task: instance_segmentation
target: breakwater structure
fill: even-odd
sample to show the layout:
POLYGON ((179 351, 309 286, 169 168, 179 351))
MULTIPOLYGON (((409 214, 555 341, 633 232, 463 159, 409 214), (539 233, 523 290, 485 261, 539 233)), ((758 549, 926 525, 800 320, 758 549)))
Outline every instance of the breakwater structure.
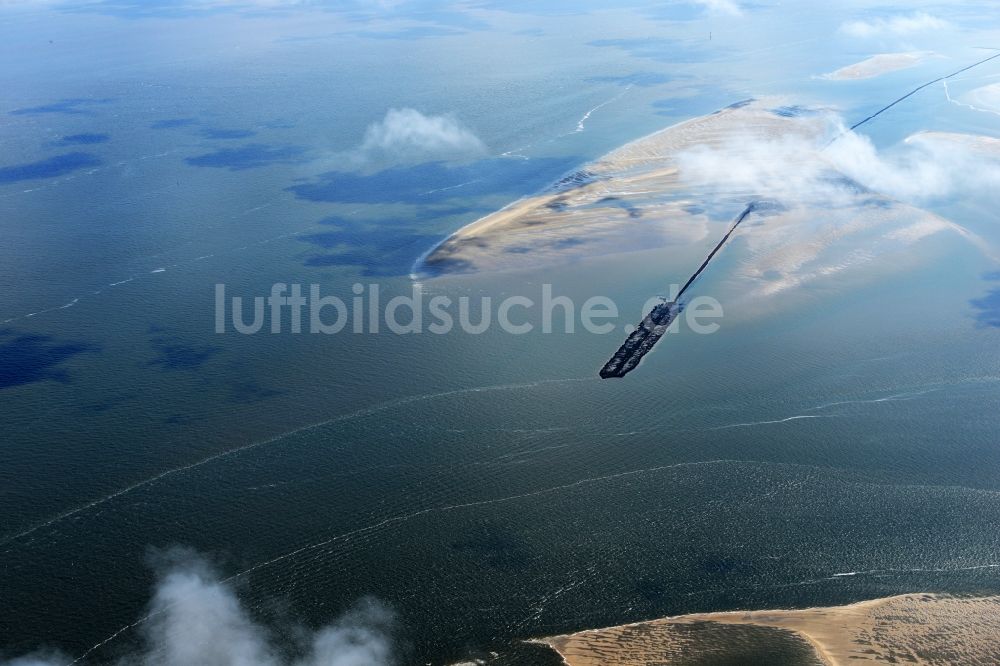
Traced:
POLYGON ((698 268, 681 288, 674 300, 659 303, 647 314, 610 359, 604 364, 599 373, 601 378, 621 378, 638 366, 641 360, 653 347, 683 310, 682 296, 701 274, 743 221, 755 208, 758 202, 750 202, 737 217, 727 232, 698 268))
MULTIPOLYGON (((749 215, 760 202, 751 202, 736 219, 729 230, 683 287, 673 301, 664 301, 653 308, 608 361, 604 364, 599 373, 601 378, 621 378, 636 368, 642 359, 653 347, 684 309, 680 298, 704 270, 718 252, 725 244, 742 221, 749 215)), ((831 138, 820 152, 824 151, 842 137, 874 119, 896 105, 935 83, 942 82, 981 65, 999 58, 1000 53, 996 53, 955 71, 926 82, 903 95, 831 138)))
POLYGON ((740 265, 741 286, 749 299, 767 298, 797 286, 843 278, 849 272, 858 274, 874 261, 888 267, 885 257, 909 257, 909 246, 941 232, 962 231, 945 219, 866 189, 842 174, 821 154, 832 125, 823 110, 777 104, 781 100, 759 99, 739 102, 704 116, 694 117, 629 143, 587 164, 538 193, 516 201, 461 228, 420 258, 411 271, 412 279, 435 279, 487 271, 537 271, 595 257, 658 249, 658 261, 676 266, 691 259, 691 245, 705 241, 704 231, 720 223, 712 212, 723 206, 729 215, 737 213, 727 232, 682 289, 654 307, 600 371, 601 378, 622 377, 634 369, 685 308, 683 298, 747 217, 767 216, 767 224, 754 229, 754 241, 740 265), (762 142, 779 145, 787 141, 810 148, 782 158, 794 161, 781 167, 793 173, 801 166, 803 177, 820 185, 789 190, 790 183, 776 191, 728 179, 722 167, 702 172, 684 158, 710 151, 750 172, 760 171, 767 179, 774 153, 754 150, 762 142), (838 203, 832 209, 824 199, 829 186, 837 189, 838 203), (694 166, 692 173, 682 178, 681 170, 694 166), (704 197, 714 198, 716 205, 705 205, 704 197), (871 251, 855 252, 861 246, 871 251))

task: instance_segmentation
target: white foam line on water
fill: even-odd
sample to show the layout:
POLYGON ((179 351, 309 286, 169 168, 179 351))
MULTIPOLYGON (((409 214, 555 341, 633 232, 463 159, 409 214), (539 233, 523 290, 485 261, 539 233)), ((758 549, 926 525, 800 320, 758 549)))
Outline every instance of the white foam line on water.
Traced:
POLYGON ((17 317, 14 317, 3 320, 4 324, 22 319, 27 319, 39 315, 69 308, 73 306, 79 302, 80 298, 73 298, 72 300, 62 305, 40 310, 17 317))
POLYGON ((334 542, 348 540, 360 535, 373 532, 390 525, 401 523, 428 514, 500 504, 559 492, 602 482, 679 468, 724 464, 755 464, 754 461, 745 461, 733 459, 713 459, 715 460, 683 462, 638 469, 581 479, 572 482, 527 492, 498 498, 424 508, 416 511, 387 518, 375 523, 339 534, 315 543, 306 545, 251 566, 224 579, 220 582, 229 582, 253 572, 305 552, 326 546, 334 542))
POLYGON ((404 397, 300 427, 264 440, 253 442, 217 453, 194 462, 169 469, 66 511, 22 531, 0 539, 0 546, 29 535, 40 529, 44 528, 170 476, 188 471, 223 458, 268 445, 298 434, 328 425, 352 420, 376 414, 394 408, 417 402, 463 394, 481 392, 526 389, 551 384, 588 381, 600 381, 595 377, 540 380, 535 382, 474 387, 404 397))
POLYGON ((547 605, 552 601, 556 600, 564 594, 571 591, 580 586, 588 583, 595 577, 595 573, 592 569, 584 573, 577 569, 571 573, 578 575, 583 574, 581 578, 571 580, 567 583, 547 592, 543 592, 532 604, 527 615, 516 622, 514 626, 518 628, 525 628, 531 623, 536 623, 540 621, 547 605))
POLYGON ((1000 381, 1000 377, 985 375, 960 378, 951 381, 939 382, 925 385, 927 388, 899 393, 878 398, 838 401, 827 403, 807 409, 806 411, 815 411, 835 406, 853 404, 873 404, 911 400, 924 395, 943 391, 947 389, 970 384, 988 384, 1000 381))
POLYGON ((587 111, 578 121, 575 129, 568 134, 579 133, 585 131, 585 124, 592 114, 602 108, 619 100, 632 89, 634 84, 629 83, 623 90, 613 97, 587 111))
POLYGON ((520 152, 532 148, 538 143, 551 143, 559 139, 581 132, 585 131, 585 125, 594 112, 620 99, 635 86, 630 83, 620 92, 616 95, 585 112, 582 117, 578 120, 575 128, 571 131, 559 134, 552 138, 538 141, 505 151, 499 154, 499 157, 503 157, 518 158, 527 161, 530 157, 520 152))
POLYGON ((570 445, 564 444, 562 445, 558 445, 526 450, 521 450, 496 457, 493 462, 502 460, 506 460, 520 456, 524 456, 537 453, 566 448, 570 445))
MULTIPOLYGON (((685 595, 689 597, 721 592, 731 593, 735 590, 757 590, 784 589, 805 586, 809 586, 868 573, 879 572, 958 572, 974 570, 1000 568, 1000 564, 987 564, 964 567, 948 568, 881 570, 835 573, 829 576, 777 584, 763 585, 751 585, 722 588, 718 587, 708 588, 689 592, 685 595)), ((557 589, 556 594, 566 587, 575 587, 576 583, 572 582, 568 585, 557 589)), ((523 625, 525 621, 521 621, 518 625, 523 625)))
POLYGON ((453 433, 470 433, 474 434, 487 433, 525 433, 529 434, 540 433, 564 432, 572 429, 560 425, 559 427, 527 428, 448 428, 442 429, 446 432, 453 433))
POLYGON ((946 79, 942 81, 944 90, 947 100, 953 104, 979 112, 988 113, 994 115, 1000 115, 1000 113, 994 110, 977 107, 973 105, 961 102, 951 97, 947 81, 946 79))
POLYGON ((708 428, 708 430, 718 430, 745 427, 751 427, 761 425, 780 424, 798 420, 822 418, 834 418, 838 415, 796 415, 785 418, 773 420, 767 420, 751 422, 732 424, 708 428))
MULTIPOLYGON (((719 464, 742 464, 739 460, 720 459, 716 460, 686 462, 627 471, 601 476, 582 479, 572 482, 525 493, 486 500, 431 507, 387 518, 375 523, 339 534, 315 543, 309 544, 261 562, 218 581, 221 585, 230 582, 258 570, 288 559, 305 552, 360 535, 376 531, 390 525, 404 522, 428 514, 499 504, 558 492, 600 482, 683 467, 719 464)), ((184 600, 179 600, 153 613, 148 614, 129 624, 122 627, 75 658, 68 666, 78 663, 122 634, 144 623, 153 617, 164 612, 184 600)), ((576 380, 554 380, 556 381, 582 381, 576 380)))
POLYGON ((433 189, 421 193, 420 196, 425 196, 436 193, 457 189, 483 181, 485 179, 479 178, 454 185, 433 189))
POLYGON ((164 157, 180 151, 179 147, 162 153, 147 155, 119 161, 113 163, 103 164, 93 168, 87 169, 81 172, 48 179, 46 183, 39 185, 35 187, 7 194, 0 195, 0 199, 4 199, 23 194, 39 191, 43 191, 61 184, 62 183, 75 180, 78 175, 92 175, 113 168, 118 168, 126 165, 133 161, 143 161, 149 159, 164 157))
POLYGON ((838 573, 823 577, 770 585, 749 585, 737 587, 721 588, 708 588, 687 593, 687 597, 719 592, 731 593, 736 590, 781 589, 814 585, 821 583, 840 580, 866 574, 911 573, 955 573, 976 570, 1000 568, 1000 564, 986 564, 963 567, 922 568, 906 569, 890 569, 863 571, 857 571, 838 573))
POLYGON ((526 161, 531 160, 529 156, 521 154, 519 151, 525 150, 531 147, 534 144, 529 144, 524 146, 500 153, 499 157, 509 157, 518 158, 526 161))
MULTIPOLYGON (((179 261, 162 267, 158 267, 138 275, 133 275, 125 279, 107 283, 105 287, 115 287, 132 282, 149 275, 164 273, 171 269, 191 264, 217 256, 217 254, 213 253, 179 261)), ((300 230, 263 239, 251 244, 229 249, 218 254, 225 254, 248 249, 253 246, 262 246, 283 239, 298 236, 307 230, 300 230)), ((80 301, 83 296, 73 297, 70 304, 48 308, 20 316, 8 318, 0 323, 8 323, 33 317, 40 314, 54 312, 68 307, 80 301)), ((249 210, 251 211, 261 209, 271 204, 265 204, 249 210)), ((89 292, 91 296, 102 293, 100 289, 89 292)), ((160 253, 152 257, 159 256, 164 253, 160 253)))
POLYGON ((991 564, 972 565, 960 567, 942 567, 920 568, 894 568, 853 571, 833 574, 830 578, 839 578, 852 577, 862 575, 880 575, 900 573, 944 573, 970 571, 1000 568, 1000 564, 991 563, 991 564))
MULTIPOLYGON (((498 157, 516 157, 527 161, 531 158, 519 153, 530 148, 539 143, 552 143, 567 136, 584 131, 586 121, 590 118, 593 113, 603 107, 616 101, 628 93, 634 84, 629 84, 623 90, 613 97, 587 111, 578 121, 575 129, 545 140, 531 143, 500 153, 498 157)), ((458 230, 431 246, 414 260, 409 273, 410 280, 422 291, 424 285, 421 281, 420 268, 428 257, 448 240, 452 238, 458 230)), ((424 192, 421 196, 432 193, 465 186, 483 179, 479 179, 457 185, 424 192)), ((512 206, 519 202, 513 202, 504 208, 512 206)))
POLYGON ((906 401, 911 400, 922 395, 943 390, 943 388, 932 388, 926 390, 903 393, 872 399, 864 399, 837 401, 823 404, 807 409, 807 411, 815 411, 825 409, 836 406, 856 404, 875 404, 887 402, 906 401))
MULTIPOLYGON (((837 406, 857 404, 874 404, 912 400, 920 396, 940 391, 965 384, 988 383, 999 381, 997 377, 987 376, 978 376, 961 379, 954 381, 928 385, 932 388, 895 394, 878 398, 836 401, 804 409, 808 412, 826 409, 837 406)), ((741 427, 748 427, 760 425, 779 424, 803 419, 826 418, 835 418, 845 416, 834 414, 827 415, 813 414, 801 414, 780 419, 731 424, 709 428, 706 430, 717 430, 741 427)), ((630 433, 614 433, 618 435, 637 434, 642 431, 634 431, 630 433)))
MULTIPOLYGON (((253 572, 301 554, 333 543, 376 531, 386 526, 400 523, 428 514, 499 504, 558 492, 600 482, 685 467, 726 464, 767 464, 788 465, 794 467, 811 467, 815 466, 728 459, 686 462, 652 467, 581 479, 568 483, 519 494, 486 500, 424 508, 420 510, 387 518, 378 522, 339 534, 315 543, 309 544, 253 565, 217 582, 225 584, 253 572)), ((1000 564, 983 564, 961 567, 914 568, 908 569, 880 569, 837 573, 823 577, 767 586, 754 585, 725 589, 730 592, 734 589, 776 589, 812 585, 860 575, 874 575, 890 573, 938 573, 959 572, 1000 568, 1000 564)), ((77 664, 95 651, 111 642, 121 635, 169 609, 172 604, 122 627, 91 647, 66 666, 77 664)), ((720 587, 686 593, 692 596, 720 591, 720 587)), ((582 381, 566 379, 557 381, 582 381)))

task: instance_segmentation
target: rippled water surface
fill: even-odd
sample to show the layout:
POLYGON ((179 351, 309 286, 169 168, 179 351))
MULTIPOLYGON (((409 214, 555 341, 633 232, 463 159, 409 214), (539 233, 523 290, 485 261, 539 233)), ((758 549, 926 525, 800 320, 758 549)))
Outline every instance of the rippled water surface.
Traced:
MULTIPOLYGON (((349 300, 353 283, 378 282, 385 297, 410 293, 413 263, 448 234, 635 138, 752 96, 834 110, 849 125, 920 85, 990 54, 974 47, 1000 45, 989 4, 930 8, 944 28, 861 37, 842 23, 890 21, 894 13, 853 3, 806 9, 747 3, 738 16, 696 4, 605 3, 336 3, 314 6, 94 2, 78 5, 17 3, 0 8, 0 145, 0 634, 5 657, 45 647, 106 664, 141 642, 142 618, 156 579, 150 550, 179 544, 209 555, 254 619, 269 627, 327 625, 360 597, 374 596, 395 612, 394 643, 403 663, 450 663, 495 652, 507 663, 556 663, 553 656, 521 639, 695 611, 827 605, 910 591, 1000 592, 998 272, 997 189, 952 186, 936 197, 905 200, 976 235, 943 234, 896 262, 768 300, 747 298, 734 278, 755 247, 737 236, 697 285, 728 312, 718 334, 672 334, 623 382, 596 378, 648 299, 686 278, 704 257, 703 248, 663 248, 510 271, 448 276, 423 283, 425 295, 539 297, 542 282, 579 302, 595 294, 612 297, 623 314, 613 333, 447 334, 215 334, 215 284, 224 283, 230 295, 267 296, 274 282, 313 284, 349 300), (380 148, 365 139, 392 108, 451 118, 472 136, 460 158, 411 146, 380 148), (819 76, 883 51, 934 51, 910 68, 863 80, 838 82, 819 76)), ((1000 136, 999 117, 985 106, 1000 60, 922 90, 859 130, 886 157, 920 130, 1000 136)))

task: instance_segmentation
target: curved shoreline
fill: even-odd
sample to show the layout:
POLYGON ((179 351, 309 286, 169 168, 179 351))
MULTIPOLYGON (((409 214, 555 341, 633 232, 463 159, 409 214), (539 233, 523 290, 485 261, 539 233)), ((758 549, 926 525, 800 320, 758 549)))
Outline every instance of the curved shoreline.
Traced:
POLYGON ((512 201, 497 210, 478 218, 454 231, 437 243, 430 247, 417 258, 412 265, 409 274, 410 281, 418 281, 426 277, 436 277, 436 272, 426 270, 426 261, 449 243, 458 241, 489 229, 507 220, 509 216, 521 212, 518 208, 532 202, 540 197, 555 196, 570 188, 560 186, 568 183, 575 176, 586 172, 587 166, 613 158, 618 152, 625 152, 637 145, 650 141, 658 136, 678 129, 729 109, 739 108, 755 100, 749 99, 738 102, 704 115, 691 117, 632 140, 591 161, 565 173, 537 193, 527 194, 512 201))
MULTIPOLYGON (((654 664, 682 664, 701 650, 732 649, 747 650, 735 628, 740 626, 791 632, 812 647, 816 659, 827 666, 845 666, 849 664, 899 662, 928 666, 942 664, 969 666, 997 664, 1000 659, 1000 648, 994 639, 1000 629, 1000 596, 958 597, 928 593, 912 593, 862 601, 842 606, 689 614, 532 640, 556 651, 568 666, 648 666, 654 664), (702 645, 692 639, 700 630, 703 634, 702 645)), ((754 646, 754 656, 767 658, 768 645, 754 646)))

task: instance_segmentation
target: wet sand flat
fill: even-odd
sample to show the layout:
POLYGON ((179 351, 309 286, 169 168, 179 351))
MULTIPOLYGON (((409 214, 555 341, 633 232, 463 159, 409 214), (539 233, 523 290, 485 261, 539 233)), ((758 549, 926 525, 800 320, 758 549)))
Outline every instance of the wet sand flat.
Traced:
POLYGON ((992 158, 1000 158, 1000 139, 982 135, 934 131, 927 131, 914 134, 906 139, 906 143, 917 143, 946 145, 959 150, 968 151, 992 158))
POLYGON ((840 68, 821 77, 831 80, 856 80, 872 78, 888 73, 915 66, 927 58, 931 54, 920 52, 908 52, 904 53, 888 53, 878 54, 856 63, 840 68))
MULTIPOLYGON (((717 240, 710 215, 704 208, 704 199, 680 178, 678 155, 691 149, 723 145, 744 134, 762 137, 816 137, 825 129, 820 118, 776 114, 762 104, 746 102, 677 124, 628 144, 579 169, 541 193, 520 200, 459 230, 430 253, 417 270, 429 274, 508 269, 556 262, 579 256, 613 253, 674 245, 689 251, 693 244, 706 250, 717 240)), ((719 228, 746 205, 746 193, 732 193, 732 200, 718 204, 730 206, 719 213, 719 228)))

